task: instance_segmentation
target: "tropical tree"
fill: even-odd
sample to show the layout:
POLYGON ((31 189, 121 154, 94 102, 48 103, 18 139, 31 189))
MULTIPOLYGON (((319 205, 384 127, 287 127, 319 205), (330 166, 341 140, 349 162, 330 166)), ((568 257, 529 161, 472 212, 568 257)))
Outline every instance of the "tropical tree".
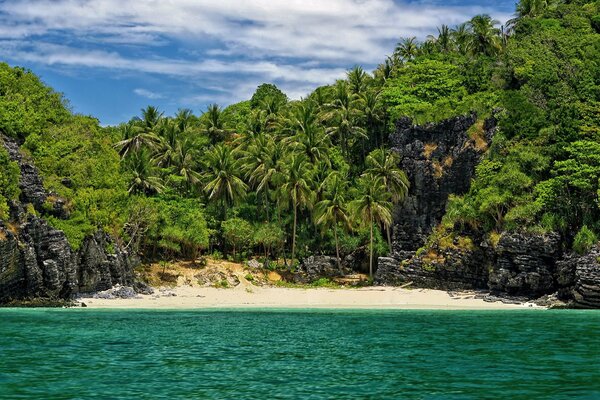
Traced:
POLYGON ((355 95, 359 95, 366 89, 367 85, 367 80, 370 76, 360 66, 356 66, 347 72, 347 79, 350 86, 350 92, 355 95))
POLYGON ((494 26, 499 25, 499 21, 492 19, 488 14, 481 14, 472 18, 468 23, 471 33, 469 44, 470 51, 474 54, 481 54, 491 56, 497 55, 501 48, 500 30, 494 26))
POLYGON ((215 201, 220 202, 222 209, 222 218, 225 218, 227 208, 241 200, 245 195, 248 188, 244 181, 239 177, 240 167, 237 158, 237 152, 226 145, 222 144, 217 144, 207 151, 205 155, 207 166, 207 170, 203 176, 206 182, 204 189, 210 201, 215 201))
POLYGON ((324 229, 333 228, 336 251, 336 258, 339 270, 341 270, 341 263, 339 247, 338 232, 338 224, 340 223, 347 229, 351 229, 351 220, 348 208, 348 203, 347 199, 348 187, 347 181, 337 172, 332 172, 325 183, 326 188, 324 194, 325 198, 317 204, 315 208, 316 213, 316 224, 321 226, 324 229))
POLYGON ((296 244, 296 235, 298 215, 298 209, 304 207, 310 208, 312 204, 313 193, 311 189, 311 171, 309 162, 304 154, 292 153, 286 161, 284 173, 284 181, 280 188, 280 193, 286 196, 291 203, 293 210, 293 219, 292 240, 291 259, 294 263, 296 244))
POLYGON ((318 114, 315 105, 312 101, 303 101, 293 108, 291 115, 286 121, 287 129, 295 134, 287 138, 286 143, 299 148, 308 158, 310 162, 314 164, 322 160, 327 160, 326 155, 330 144, 327 137, 318 121, 318 114))
POLYGON ((208 136, 213 144, 226 140, 233 131, 226 127, 222 109, 216 104, 212 104, 207 107, 207 111, 201 116, 202 126, 202 132, 208 136))
POLYGON ((468 23, 462 23, 454 28, 451 32, 451 35, 454 42, 458 51, 463 55, 468 53, 469 49, 469 44, 471 36, 468 23))
POLYGON ((342 153, 348 158, 349 154, 348 150, 351 139, 362 138, 366 137, 364 128, 358 123, 361 115, 360 110, 357 106, 359 100, 350 93, 347 81, 338 81, 335 86, 334 94, 332 102, 327 105, 327 111, 323 114, 323 118, 327 121, 329 126, 325 131, 330 135, 337 138, 342 149, 342 153))
POLYGON ((453 47, 451 30, 447 25, 443 25, 437 28, 438 33, 437 37, 432 35, 428 35, 428 41, 434 43, 441 52, 446 53, 450 52, 453 47))
MULTIPOLYGON (((380 149, 376 149, 367 156, 366 161, 366 169, 365 174, 370 175, 380 180, 387 192, 389 193, 391 202, 395 204, 403 201, 408 192, 409 186, 409 182, 405 173, 398 167, 399 159, 397 153, 388 150, 380 149)), ((386 228, 388 243, 391 251, 391 237, 390 224, 386 228)))
POLYGON ((397 45, 394 54, 399 58, 406 61, 410 60, 416 57, 418 53, 418 46, 417 42, 416 37, 411 37, 409 38, 405 38, 400 41, 397 45))
POLYGON ((369 226, 370 230, 369 261, 369 274, 372 279, 373 276, 373 248, 374 228, 375 224, 382 224, 387 227, 392 223, 391 204, 389 200, 390 196, 385 187, 381 179, 369 174, 365 174, 359 179, 358 186, 358 197, 350 203, 350 208, 358 221, 362 224, 369 226))
POLYGON ((128 193, 133 194, 148 194, 161 193, 165 188, 159 176, 156 168, 153 164, 152 159, 147 149, 142 149, 131 154, 128 158, 124 160, 127 169, 131 175, 130 182, 128 189, 128 193))

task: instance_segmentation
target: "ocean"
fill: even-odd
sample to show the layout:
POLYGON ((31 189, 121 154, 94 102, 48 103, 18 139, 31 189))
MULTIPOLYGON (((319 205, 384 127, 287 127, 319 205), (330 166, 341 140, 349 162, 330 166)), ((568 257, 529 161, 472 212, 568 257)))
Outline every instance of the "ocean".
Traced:
POLYGON ((437 311, 417 310, 100 310, 78 309, 0 309, 0 399, 577 399, 600 399, 600 312, 567 310, 437 311))

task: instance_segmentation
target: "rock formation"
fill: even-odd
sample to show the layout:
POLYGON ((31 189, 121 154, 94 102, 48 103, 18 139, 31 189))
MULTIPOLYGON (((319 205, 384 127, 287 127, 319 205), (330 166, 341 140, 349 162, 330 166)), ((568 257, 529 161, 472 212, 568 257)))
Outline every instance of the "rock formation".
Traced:
POLYGON ((412 126, 411 120, 403 119, 397 122, 395 134, 390 137, 393 147, 402 155, 402 167, 408 175, 411 185, 406 201, 395 210, 391 256, 379 258, 374 282, 384 285, 398 285, 411 282, 416 286, 450 290, 463 289, 486 289, 499 298, 505 296, 531 299, 556 294, 557 298, 575 307, 600 308, 600 248, 595 248, 586 255, 563 254, 563 239, 556 233, 539 234, 527 232, 502 232, 495 244, 478 232, 454 232, 442 239, 430 236, 444 215, 450 194, 464 194, 469 188, 476 166, 493 138, 496 127, 494 118, 481 122, 473 114, 423 126, 412 126))
POLYGON ((10 157, 19 164, 21 174, 19 183, 21 192, 19 201, 11 202, 11 221, 0 221, 0 302, 32 298, 68 298, 77 292, 89 292, 108 289, 116 284, 133 285, 133 274, 134 258, 116 243, 106 233, 99 231, 85 239, 77 251, 73 250, 63 232, 52 228, 44 219, 26 211, 26 205, 31 204, 38 214, 49 212, 58 217, 67 217, 59 198, 50 210, 44 206, 49 195, 43 187, 43 183, 35 166, 22 155, 16 142, 6 137, 1 137, 10 157))

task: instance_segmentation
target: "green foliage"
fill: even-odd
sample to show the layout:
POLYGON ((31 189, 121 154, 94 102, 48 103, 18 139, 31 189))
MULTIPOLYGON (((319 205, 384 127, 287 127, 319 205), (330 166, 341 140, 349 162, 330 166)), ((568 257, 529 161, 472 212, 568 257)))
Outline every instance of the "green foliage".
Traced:
POLYGON ((223 236, 228 244, 232 246, 234 258, 236 257, 236 252, 245 250, 252 244, 253 240, 254 229, 248 221, 240 218, 233 218, 222 222, 221 226, 223 232, 223 236))
POLYGON ((40 134, 51 125, 61 123, 69 117, 69 112, 61 95, 43 84, 38 77, 28 70, 19 67, 11 68, 7 63, 0 63, 0 111, 0 131, 10 136, 23 138, 32 133, 40 134))
POLYGON ((286 104, 289 98, 278 88, 274 84, 262 83, 257 89, 253 95, 250 100, 250 107, 254 109, 259 108, 265 108, 265 101, 273 101, 280 106, 286 104))
POLYGON ((584 225, 574 238, 573 245, 573 250, 580 254, 584 254, 588 251, 595 245, 598 243, 598 238, 594 232, 589 229, 587 225, 584 225))
POLYGON ((17 163, 10 160, 8 152, 3 147, 0 138, 0 220, 5 220, 9 218, 8 211, 9 211, 7 201, 10 200, 15 200, 18 198, 20 191, 19 186, 20 170, 17 163))

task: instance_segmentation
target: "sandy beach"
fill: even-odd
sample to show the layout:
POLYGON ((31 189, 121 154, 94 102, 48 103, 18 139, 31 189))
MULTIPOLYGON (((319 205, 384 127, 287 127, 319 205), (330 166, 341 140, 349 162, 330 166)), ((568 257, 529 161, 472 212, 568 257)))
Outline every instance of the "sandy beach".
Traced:
POLYGON ((157 289, 153 295, 141 295, 137 298, 119 299, 85 298, 81 299, 89 308, 139 308, 162 309, 219 308, 370 308, 393 309, 447 309, 451 310, 470 309, 520 309, 530 307, 526 305, 510 305, 499 302, 489 303, 475 297, 475 293, 450 293, 445 291, 425 289, 407 289, 387 287, 370 287, 355 289, 300 288, 264 287, 241 285, 235 288, 225 289, 206 287, 179 286, 174 288, 157 289))

